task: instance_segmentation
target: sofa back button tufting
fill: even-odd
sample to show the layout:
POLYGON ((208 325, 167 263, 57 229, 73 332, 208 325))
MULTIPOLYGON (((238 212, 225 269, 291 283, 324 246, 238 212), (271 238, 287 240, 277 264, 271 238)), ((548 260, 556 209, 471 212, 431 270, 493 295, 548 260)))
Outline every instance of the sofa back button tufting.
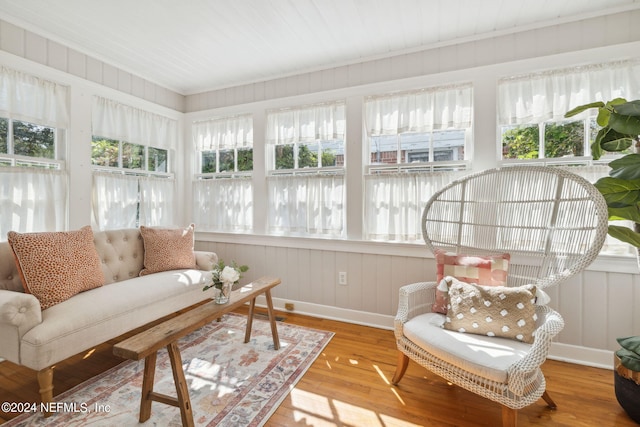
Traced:
POLYGON ((113 278, 114 281, 117 281, 118 277, 117 275, 114 275, 113 278))
POLYGON ((27 308, 25 307, 20 307, 19 312, 21 313, 25 313, 27 310, 27 308))
POLYGON ((12 274, 11 276, 10 274, 8 277, 7 275, 7 280, 12 280, 13 278, 12 274))

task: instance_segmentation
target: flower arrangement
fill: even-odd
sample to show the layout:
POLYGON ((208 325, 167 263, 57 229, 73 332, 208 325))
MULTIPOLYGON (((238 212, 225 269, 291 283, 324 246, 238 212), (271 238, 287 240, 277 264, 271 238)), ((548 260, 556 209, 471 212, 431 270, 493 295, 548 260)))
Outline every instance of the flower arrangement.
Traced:
POLYGON ((213 287, 218 289, 222 289, 224 284, 228 284, 230 286, 237 284, 242 275, 240 274, 248 271, 249 267, 245 265, 238 266, 234 260, 230 265, 225 265, 224 260, 220 260, 214 267, 212 271, 212 283, 203 287, 203 292, 213 287))

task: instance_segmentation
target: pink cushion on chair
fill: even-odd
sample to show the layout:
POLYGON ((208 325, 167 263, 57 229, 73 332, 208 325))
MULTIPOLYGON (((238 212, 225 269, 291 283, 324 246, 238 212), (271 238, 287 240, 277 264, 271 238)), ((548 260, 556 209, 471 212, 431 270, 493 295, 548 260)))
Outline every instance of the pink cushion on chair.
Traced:
MULTIPOLYGON (((497 255, 482 256, 458 254, 437 249, 435 252, 435 256, 437 268, 437 274, 436 281, 440 284, 443 278, 447 276, 451 276, 461 281, 486 286, 506 286, 507 276, 510 258, 510 254, 506 253, 497 255)), ((441 285, 437 287, 436 294, 436 301, 433 305, 432 312, 447 314, 448 295, 441 285)))

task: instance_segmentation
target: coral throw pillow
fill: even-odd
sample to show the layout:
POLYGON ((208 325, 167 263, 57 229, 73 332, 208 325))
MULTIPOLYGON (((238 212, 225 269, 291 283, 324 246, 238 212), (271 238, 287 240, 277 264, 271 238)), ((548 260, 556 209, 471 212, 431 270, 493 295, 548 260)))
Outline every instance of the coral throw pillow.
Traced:
POLYGON ((482 286, 456 281, 449 287, 449 308, 443 328, 455 331, 513 339, 528 343, 532 343, 537 320, 535 300, 536 296, 536 288, 533 284, 519 287, 489 286, 482 286))
POLYGON ((64 301, 83 291, 95 288, 103 285, 105 281, 101 267, 101 263, 93 241, 93 233, 91 227, 87 226, 79 230, 66 232, 19 233, 11 231, 7 235, 25 291, 34 295, 40 302, 42 310, 64 301))
POLYGON ((451 276, 462 281, 487 286, 502 286, 506 285, 508 271, 510 259, 510 254, 505 253, 503 254, 487 256, 481 256, 457 254, 437 249, 435 255, 437 270, 437 275, 436 280, 439 285, 436 291, 436 302, 433 304, 432 311, 439 313, 446 314, 448 298, 444 286, 440 286, 444 277, 451 276))
POLYGON ((183 229, 169 228, 159 228, 140 226, 140 229, 144 245, 144 268, 140 271, 140 276, 164 271, 182 269, 193 269, 197 268, 194 250, 194 224, 183 229))

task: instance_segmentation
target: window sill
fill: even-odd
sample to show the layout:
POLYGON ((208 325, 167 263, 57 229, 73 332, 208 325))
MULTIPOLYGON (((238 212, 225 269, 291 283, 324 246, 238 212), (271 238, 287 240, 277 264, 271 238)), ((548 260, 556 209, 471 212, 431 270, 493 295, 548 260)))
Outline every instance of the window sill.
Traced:
MULTIPOLYGON (((298 249, 305 249, 368 254, 378 255, 405 256, 429 259, 433 257, 422 242, 412 243, 387 242, 305 237, 297 237, 235 233, 226 233, 199 231, 196 235, 196 241, 254 245, 261 245, 273 247, 282 247, 298 249)), ((600 255, 586 270, 615 273, 636 274, 640 273, 636 257, 629 256, 600 255)))

